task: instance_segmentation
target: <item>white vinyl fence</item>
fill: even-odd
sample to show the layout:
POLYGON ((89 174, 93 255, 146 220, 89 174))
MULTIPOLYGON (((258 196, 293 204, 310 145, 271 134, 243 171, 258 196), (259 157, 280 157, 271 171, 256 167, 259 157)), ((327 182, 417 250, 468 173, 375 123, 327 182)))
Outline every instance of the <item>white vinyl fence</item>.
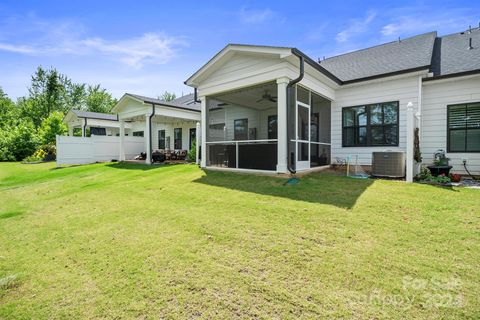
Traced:
MULTIPOLYGON (((97 136, 85 137, 63 136, 56 136, 57 160, 57 166, 68 164, 85 164, 99 162, 105 162, 119 159, 120 145, 120 138, 117 136, 97 136)), ((144 137, 125 136, 124 142, 125 160, 131 160, 142 152, 145 152, 145 142, 144 137)))

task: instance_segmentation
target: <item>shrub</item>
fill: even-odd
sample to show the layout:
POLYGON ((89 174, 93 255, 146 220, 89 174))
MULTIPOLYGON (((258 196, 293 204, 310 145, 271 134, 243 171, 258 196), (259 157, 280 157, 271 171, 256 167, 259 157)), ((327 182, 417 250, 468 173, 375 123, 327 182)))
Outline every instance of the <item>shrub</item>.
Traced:
POLYGON ((196 160, 196 143, 195 139, 192 143, 192 146, 188 153, 187 157, 188 161, 193 162, 197 161, 196 160))
POLYGON ((39 141, 32 123, 23 121, 14 126, 12 125, 0 129, 0 161, 19 161, 33 154, 39 144, 39 141))
POLYGON ((453 173, 449 175, 451 176, 450 177, 451 181, 456 182, 460 182, 461 180, 461 176, 462 175, 453 173))

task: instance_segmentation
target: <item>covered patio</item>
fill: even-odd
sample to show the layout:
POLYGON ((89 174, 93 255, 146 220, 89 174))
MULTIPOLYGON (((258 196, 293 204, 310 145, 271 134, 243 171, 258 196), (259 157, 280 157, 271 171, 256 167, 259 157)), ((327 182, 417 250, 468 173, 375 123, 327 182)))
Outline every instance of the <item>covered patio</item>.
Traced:
POLYGON ((130 94, 125 94, 114 108, 114 112, 118 114, 119 122, 120 140, 119 161, 125 161, 125 154, 124 150, 125 142, 125 129, 127 125, 130 125, 133 135, 143 136, 145 143, 146 164, 152 164, 152 153, 157 151, 173 155, 185 155, 195 143, 198 149, 200 142, 200 110, 199 103, 184 103, 166 102, 161 100, 130 94))
POLYGON ((331 139, 330 135, 331 117, 331 102, 334 98, 334 81, 305 61, 305 56, 291 48, 233 45, 229 45, 185 82, 197 89, 202 105, 202 134, 205 138, 202 144, 201 166, 210 169, 282 173, 308 170, 331 163, 330 155, 331 139))

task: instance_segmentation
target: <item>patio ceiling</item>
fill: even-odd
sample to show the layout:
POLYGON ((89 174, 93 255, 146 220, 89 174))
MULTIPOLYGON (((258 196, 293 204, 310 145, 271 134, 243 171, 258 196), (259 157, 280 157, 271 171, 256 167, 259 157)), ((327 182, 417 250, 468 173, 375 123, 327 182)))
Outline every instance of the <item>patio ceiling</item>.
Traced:
POLYGON ((268 99, 261 99, 267 93, 276 99, 277 95, 277 85, 273 82, 245 88, 237 90, 210 97, 209 107, 212 109, 217 108, 228 107, 228 104, 233 104, 255 109, 259 110, 263 110, 277 107, 277 103, 273 102, 268 99))

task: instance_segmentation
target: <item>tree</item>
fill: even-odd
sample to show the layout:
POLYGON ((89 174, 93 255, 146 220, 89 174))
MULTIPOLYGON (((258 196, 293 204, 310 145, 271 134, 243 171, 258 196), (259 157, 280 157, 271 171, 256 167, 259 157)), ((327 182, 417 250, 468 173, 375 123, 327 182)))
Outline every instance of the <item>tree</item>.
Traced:
POLYGON ((165 101, 171 101, 175 99, 176 98, 176 94, 175 93, 171 93, 167 91, 166 90, 163 94, 158 97, 158 99, 165 101))
POLYGON ((118 101, 112 97, 106 90, 100 87, 100 85, 96 85, 94 86, 88 86, 86 100, 86 109, 91 112, 110 113, 113 108, 118 101))
POLYGON ((64 114, 58 111, 56 111, 52 113, 51 112, 50 116, 43 121, 39 129, 38 133, 41 144, 54 144, 56 141, 56 135, 63 135, 67 133, 68 129, 67 125, 63 123, 64 114))
POLYGON ((16 113, 17 109, 14 103, 4 92, 0 86, 0 127, 5 126, 11 123, 16 117, 17 119, 16 113))
POLYGON ((71 108, 81 106, 84 95, 84 85, 78 85, 73 83, 70 79, 53 68, 46 70, 40 66, 32 76, 31 81, 31 85, 29 88, 29 96, 22 101, 22 112, 23 116, 29 118, 37 128, 41 122, 49 116, 51 112, 58 111, 65 113, 71 108))

